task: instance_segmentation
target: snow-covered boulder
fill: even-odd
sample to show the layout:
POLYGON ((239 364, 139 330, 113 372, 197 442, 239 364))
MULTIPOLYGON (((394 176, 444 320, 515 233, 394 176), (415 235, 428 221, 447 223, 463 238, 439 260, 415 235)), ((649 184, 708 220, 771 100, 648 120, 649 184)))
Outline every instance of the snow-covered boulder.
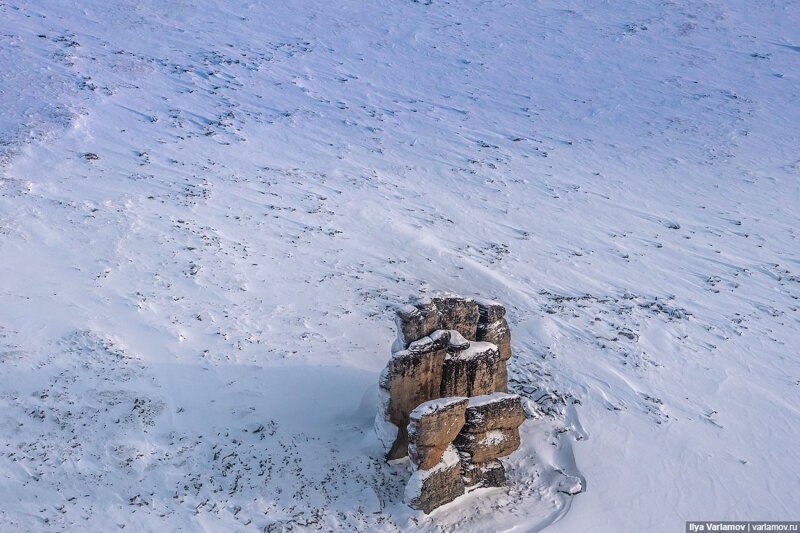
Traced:
POLYGON ((515 429, 511 430, 505 429, 495 429, 484 432, 476 433, 461 432, 455 440, 454 444, 461 454, 469 455, 469 462, 479 464, 508 455, 519 448, 520 442, 519 430, 515 429))
POLYGON ((472 433, 480 433, 495 429, 517 429, 526 419, 520 396, 515 394, 503 393, 493 393, 487 395, 477 396, 470 398, 466 412, 466 420, 462 431, 472 433))

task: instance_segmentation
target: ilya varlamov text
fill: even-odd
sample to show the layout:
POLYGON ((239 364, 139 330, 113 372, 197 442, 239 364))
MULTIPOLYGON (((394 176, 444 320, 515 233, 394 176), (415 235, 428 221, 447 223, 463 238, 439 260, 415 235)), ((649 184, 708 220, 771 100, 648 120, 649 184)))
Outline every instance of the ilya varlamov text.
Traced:
POLYGON ((719 532, 723 531, 728 532, 796 532, 800 531, 800 522, 793 521, 789 522, 754 522, 750 521, 736 522, 686 522, 686 533, 705 532, 719 532))

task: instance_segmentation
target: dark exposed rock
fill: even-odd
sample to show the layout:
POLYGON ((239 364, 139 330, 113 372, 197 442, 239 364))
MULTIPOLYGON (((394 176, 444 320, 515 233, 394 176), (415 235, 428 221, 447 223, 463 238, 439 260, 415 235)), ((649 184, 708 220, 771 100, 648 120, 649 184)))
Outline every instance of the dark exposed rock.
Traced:
POLYGON ((446 298, 433 298, 434 304, 441 314, 441 325, 445 326, 449 329, 457 331, 468 340, 476 340, 477 327, 479 320, 479 309, 477 304, 474 300, 454 297, 446 298))
POLYGON ((489 323, 499 321, 505 317, 505 307, 501 304, 495 301, 479 299, 475 301, 479 307, 480 322, 489 323))
POLYGON ((440 316, 437 310, 431 305, 421 305, 407 305, 397 311, 396 316, 396 323, 398 334, 399 348, 402 349, 407 347, 413 341, 428 335, 439 328, 440 316))
POLYGON ((505 471, 497 458, 510 454, 518 448, 520 443, 518 427, 525 421, 525 414, 521 403, 521 399, 518 395, 502 393, 494 393, 470 398, 466 411, 466 421, 459 435, 454 442, 459 452, 462 463, 462 475, 467 486, 479 484, 483 486, 503 486, 505 482, 505 471))
POLYGON ((482 342, 472 342, 467 349, 452 353, 448 353, 444 361, 440 393, 440 397, 457 396, 472 396, 488 394, 494 392, 496 387, 496 374, 499 368, 499 354, 497 349, 493 344, 482 342))
POLYGON ((500 304, 493 302, 482 302, 478 302, 480 317, 476 332, 476 340, 481 341, 490 342, 497 345, 501 360, 506 361, 511 357, 511 339, 510 330, 504 317, 505 313, 505 308, 500 304))
POLYGON ((406 501, 412 508, 421 510, 427 514, 436 508, 452 501, 465 492, 464 484, 461 475, 461 467, 458 454, 451 444, 445 452, 441 461, 432 468, 427 470, 419 469, 414 472, 406 487, 405 494, 406 501))
POLYGON ((499 303, 488 301, 478 301, 480 316, 475 338, 479 341, 490 342, 497 346, 501 362, 497 370, 494 391, 501 392, 507 392, 508 374, 506 361, 511 358, 511 334, 505 317, 505 308, 499 303))
POLYGON ((517 429, 525 420, 525 415, 520 396, 506 393, 495 393, 487 395, 471 397, 466 410, 466 420, 462 431, 469 433, 481 433, 496 429, 517 429))
POLYGON ((499 362, 497 371, 495 377, 495 392, 499 392, 504 393, 508 391, 508 374, 507 361, 500 360, 499 362))
POLYGON ((411 412, 408 433, 409 442, 408 449, 410 458, 420 469, 429 469, 442 459, 442 455, 458 434, 465 423, 465 415, 468 399, 456 397, 428 401, 418 406, 411 412))

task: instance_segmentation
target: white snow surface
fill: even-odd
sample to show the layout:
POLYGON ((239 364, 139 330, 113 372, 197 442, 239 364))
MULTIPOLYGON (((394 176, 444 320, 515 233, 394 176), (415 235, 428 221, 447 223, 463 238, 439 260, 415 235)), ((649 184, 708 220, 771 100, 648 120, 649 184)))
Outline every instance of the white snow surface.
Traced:
POLYGON ((449 346, 458 348, 466 346, 469 346, 470 342, 466 339, 456 330, 448 330, 450 334, 449 346))
POLYGON ((520 396, 516 394, 498 392, 494 393, 470 397, 468 403, 468 407, 476 407, 502 401, 511 398, 517 398, 520 396))
POLYGON ((502 430, 495 429, 488 431, 482 439, 482 444, 487 445, 493 445, 498 444, 502 442, 508 438, 507 433, 502 430))
POLYGON ((689 519, 796 520, 800 472, 800 150, 800 3, 789 0, 756 3, 737 0, 595 2, 590 0, 257 2, 165 0, 0 0, 0 530, 67 530, 406 531, 676 531, 689 519), (521 426, 522 448, 505 459, 510 487, 474 491, 430 516, 410 510, 402 501, 408 465, 386 465, 373 426, 376 384, 394 339, 393 306, 440 290, 503 302, 512 331, 510 388, 543 415, 521 426))
POLYGON ((460 397, 455 396, 451 397, 447 397, 428 401, 421 404, 414 409, 410 414, 410 418, 413 419, 419 420, 426 416, 430 415, 455 404, 460 403, 466 399, 465 397, 460 397))
POLYGON ((497 352, 498 350, 496 345, 490 342, 476 341, 470 341, 468 346, 465 348, 456 352, 448 353, 446 357, 449 359, 468 360, 483 356, 489 352, 497 352))

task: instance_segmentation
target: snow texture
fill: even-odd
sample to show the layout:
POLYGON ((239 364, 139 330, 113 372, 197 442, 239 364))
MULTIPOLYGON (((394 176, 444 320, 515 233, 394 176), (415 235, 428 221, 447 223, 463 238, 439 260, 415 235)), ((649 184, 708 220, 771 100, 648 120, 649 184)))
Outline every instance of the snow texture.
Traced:
POLYGON ((434 413, 451 405, 459 403, 465 399, 464 397, 445 397, 447 398, 434 399, 421 404, 410 413, 410 418, 418 420, 422 419, 423 417, 434 413))
POLYGON ((509 398, 515 398, 519 395, 516 394, 499 392, 489 394, 470 397, 468 403, 468 407, 476 407, 502 401, 509 398))
POLYGON ((378 387, 378 406, 376 414, 375 412, 374 429, 377 437, 383 447, 386 451, 390 450, 392 445, 397 437, 399 430, 398 426, 391 422, 387 416, 390 399, 390 394, 382 387, 378 387))
POLYGON ((489 430, 486 434, 481 440, 481 445, 485 445, 489 446, 498 444, 502 442, 507 439, 507 435, 501 430, 489 430))
POLYGON ((454 330, 449 330, 450 336, 449 346, 453 348, 463 349, 468 348, 471 342, 464 338, 458 331, 454 330))
POLYGON ((800 458, 800 128, 800 3, 790 0, 569 1, 411 1, 262 2, 165 0, 0 0, 0 529, 12 531, 112 530, 353 531, 681 531, 687 518, 782 520, 796 516, 800 458), (439 290, 502 301, 514 337, 508 388, 542 416, 521 426, 522 448, 505 459, 508 488, 476 490, 427 517, 402 503, 407 464, 386 465, 373 428, 375 413, 360 409, 364 391, 374 386, 391 350, 394 306, 439 290))
POLYGON ((489 342, 475 341, 469 341, 469 346, 462 350, 456 352, 448 353, 446 357, 449 359, 468 360, 480 357, 491 351, 497 352, 497 348, 495 344, 489 342))

